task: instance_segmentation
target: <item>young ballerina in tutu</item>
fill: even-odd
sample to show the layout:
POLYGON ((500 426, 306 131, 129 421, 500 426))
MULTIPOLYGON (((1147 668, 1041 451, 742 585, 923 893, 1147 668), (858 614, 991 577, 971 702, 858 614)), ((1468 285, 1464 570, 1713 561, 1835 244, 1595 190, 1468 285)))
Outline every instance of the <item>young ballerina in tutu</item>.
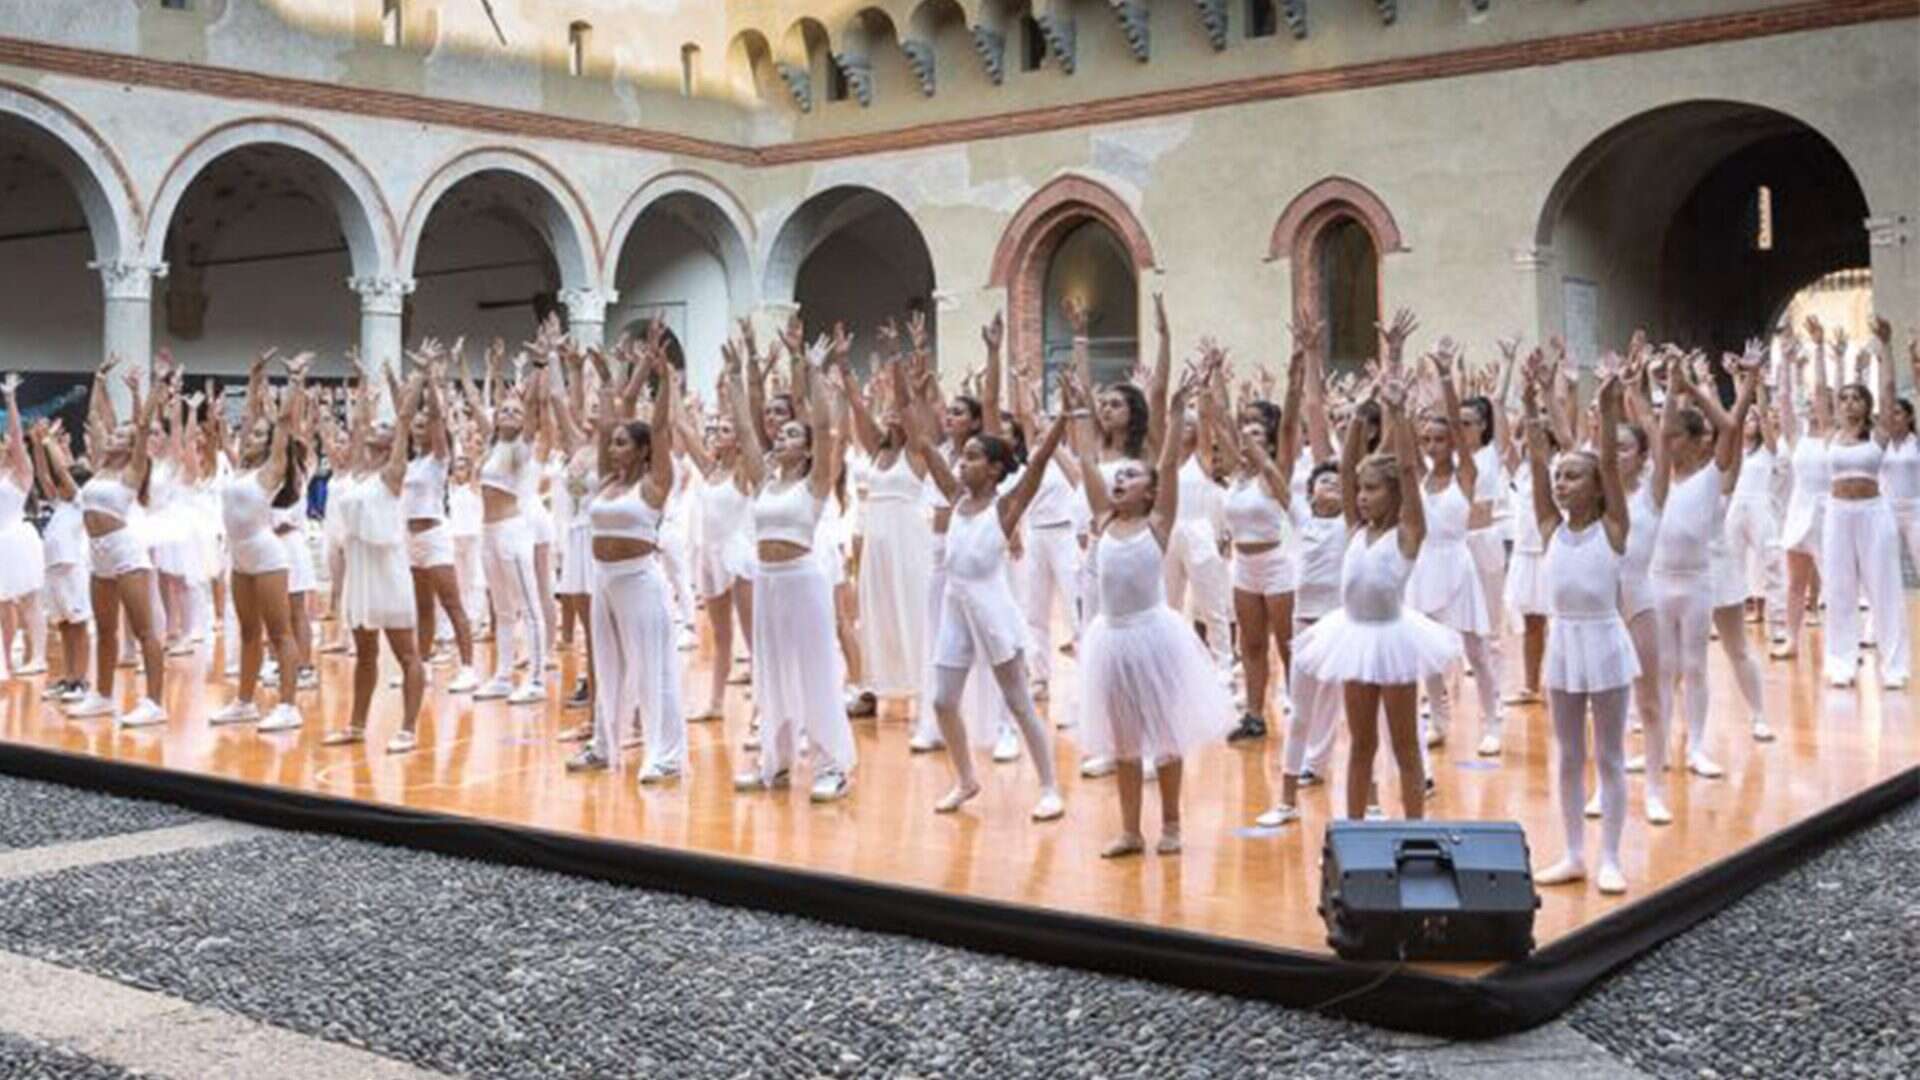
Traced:
POLYGON ((1618 853, 1626 811, 1625 734, 1629 689, 1640 671, 1635 646, 1620 609, 1622 568, 1628 549, 1630 521, 1618 450, 1622 390, 1619 376, 1609 371, 1600 382, 1597 451, 1575 450, 1554 459, 1537 414, 1537 383, 1530 377, 1524 390, 1534 515, 1546 548, 1544 565, 1550 616, 1543 676, 1555 733, 1559 801, 1567 844, 1564 858, 1535 876, 1540 886, 1572 883, 1586 877, 1583 807, 1587 751, 1587 722, 1591 714, 1602 828, 1597 884, 1601 893, 1616 894, 1626 891, 1618 853))
POLYGON ((1366 816, 1383 707, 1407 819, 1423 817, 1425 778, 1418 732, 1417 685, 1442 672, 1461 656, 1459 635, 1403 605, 1406 582, 1425 536, 1417 452, 1406 412, 1407 378, 1397 362, 1401 342, 1388 332, 1388 364, 1376 372, 1373 392, 1385 406, 1385 426, 1392 450, 1361 457, 1364 425, 1350 424, 1340 460, 1343 498, 1351 538, 1342 566, 1342 605, 1296 639, 1294 662, 1321 681, 1343 683, 1350 742, 1345 794, 1349 819, 1366 816))
MULTIPOLYGON (((1100 612, 1084 632, 1080 660, 1083 752, 1116 760, 1122 833, 1100 853, 1105 859, 1137 854, 1145 850, 1142 831, 1143 761, 1153 761, 1161 798, 1162 828, 1156 851, 1168 855, 1180 851, 1181 759, 1195 747, 1223 739, 1235 726, 1231 700, 1205 647, 1188 622, 1166 604, 1165 556, 1177 517, 1180 486, 1177 482, 1186 401, 1198 381, 1190 372, 1174 396, 1157 468, 1129 460, 1121 463, 1108 484, 1083 484, 1093 519, 1093 560, 1100 612)), ((1086 391, 1070 376, 1066 403, 1073 408, 1085 407, 1086 391)), ((1075 452, 1089 455, 1092 446, 1082 445, 1075 452)))

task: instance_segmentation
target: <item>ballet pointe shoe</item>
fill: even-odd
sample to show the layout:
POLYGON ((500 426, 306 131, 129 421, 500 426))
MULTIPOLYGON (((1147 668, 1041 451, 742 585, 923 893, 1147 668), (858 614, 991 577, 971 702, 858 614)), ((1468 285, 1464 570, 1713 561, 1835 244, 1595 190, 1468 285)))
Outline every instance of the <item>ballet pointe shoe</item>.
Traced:
POLYGON ((980 794, 981 788, 976 782, 971 784, 957 784, 935 804, 934 812, 938 814, 949 814, 955 812, 963 805, 980 794))
POLYGON ((1600 867, 1596 877, 1596 885, 1599 892, 1605 895, 1621 895, 1627 891, 1627 884, 1623 872, 1617 864, 1612 862, 1605 862, 1600 867))
POLYGON ((1577 882, 1585 879, 1586 872, 1582 862, 1568 858, 1563 859, 1535 875, 1535 883, 1540 886, 1552 886, 1577 882))
POLYGON ((1145 847, 1144 837, 1138 834, 1124 834, 1104 847, 1099 855, 1104 859, 1113 859, 1143 854, 1145 847))

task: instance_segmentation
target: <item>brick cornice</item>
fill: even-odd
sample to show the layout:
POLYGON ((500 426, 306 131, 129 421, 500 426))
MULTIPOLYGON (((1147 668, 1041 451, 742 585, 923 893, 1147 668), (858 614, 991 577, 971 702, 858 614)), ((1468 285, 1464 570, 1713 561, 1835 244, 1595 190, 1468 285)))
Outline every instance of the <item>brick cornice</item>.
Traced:
POLYGON ((755 148, 636 127, 463 102, 0 37, 0 63, 106 81, 519 136, 582 142, 753 166, 809 162, 1128 121, 1257 102, 1605 58, 1920 16, 1920 0, 1804 0, 1771 8, 1545 38, 1308 71, 1284 73, 860 134, 755 148))

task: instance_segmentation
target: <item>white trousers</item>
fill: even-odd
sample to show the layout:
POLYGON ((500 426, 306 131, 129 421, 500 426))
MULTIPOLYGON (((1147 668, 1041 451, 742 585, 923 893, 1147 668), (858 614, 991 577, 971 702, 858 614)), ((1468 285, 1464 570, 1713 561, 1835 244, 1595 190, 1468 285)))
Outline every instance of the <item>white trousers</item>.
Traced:
POLYGON ((766 782, 792 767, 798 752, 800 732, 804 729, 816 777, 824 773, 849 774, 856 764, 856 746, 843 701, 844 667, 836 633, 832 588, 818 559, 810 556, 784 562, 759 564, 754 581, 753 628, 753 690, 760 721, 759 773, 766 782))
POLYGON ((594 697, 593 747, 608 761, 617 765, 622 742, 638 719, 647 764, 684 768, 686 729, 680 694, 681 670, 666 578, 659 558, 646 557, 613 562, 594 561, 591 570, 594 697))
POLYGON ((1028 654, 1029 677, 1039 682, 1049 682, 1052 675, 1054 653, 1052 627, 1056 604, 1064 608, 1074 643, 1078 644, 1082 627, 1079 615, 1079 551, 1073 528, 1069 525, 1029 528, 1023 560, 1025 613, 1034 647, 1028 654))
POLYGON ((545 591, 535 571, 533 530, 525 517, 516 517, 484 525, 482 536, 482 563, 495 610, 495 680, 511 680, 514 667, 518 624, 525 621, 530 638, 529 685, 543 685, 548 643, 543 615, 545 591))
POLYGON ((455 535, 453 539, 456 578, 463 607, 476 631, 488 618, 488 593, 482 566, 480 537, 476 535, 455 535))
POLYGON ((1730 557, 1747 582, 1747 598, 1764 598, 1771 615, 1784 612, 1786 588, 1784 553, 1780 539, 1780 524, 1770 502, 1764 498, 1744 498, 1733 501, 1728 508, 1725 531, 1730 557))
POLYGON ((1230 671, 1232 663, 1231 622, 1231 576, 1229 566, 1218 551, 1216 535, 1209 521, 1194 521, 1177 525, 1172 533, 1164 564, 1168 605, 1191 620, 1200 622, 1206 629, 1206 643, 1216 668, 1224 673, 1230 671))
POLYGON ((1863 594, 1874 612, 1882 679, 1905 679, 1909 673, 1908 623, 1899 562, 1900 535, 1892 507, 1883 497, 1861 500, 1829 499, 1823 525, 1821 569, 1826 616, 1824 632, 1825 674, 1828 679, 1853 678, 1859 661, 1861 632, 1858 602, 1863 594))
MULTIPOLYGON (((1343 689, 1341 684, 1324 682, 1305 672, 1300 664, 1289 668, 1290 690, 1293 705, 1284 750, 1284 774, 1296 777, 1309 770, 1323 777, 1327 777, 1337 734, 1337 723, 1343 708, 1343 689)), ((1293 632, 1296 638, 1317 620, 1295 618, 1293 632)))

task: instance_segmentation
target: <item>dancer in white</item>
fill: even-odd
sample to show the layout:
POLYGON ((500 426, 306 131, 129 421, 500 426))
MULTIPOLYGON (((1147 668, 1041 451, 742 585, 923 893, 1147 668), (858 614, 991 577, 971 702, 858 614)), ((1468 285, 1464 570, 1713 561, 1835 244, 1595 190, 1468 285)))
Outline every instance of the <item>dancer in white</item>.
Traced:
MULTIPOLYGON (((1407 390, 1406 374, 1393 362, 1374 382, 1374 391, 1386 405, 1383 427, 1391 439, 1392 452, 1361 457, 1367 424, 1350 422, 1341 457, 1342 498, 1350 539, 1342 567, 1342 609, 1328 613, 1296 640, 1295 662, 1324 683, 1342 683, 1350 739, 1345 792, 1349 819, 1366 816, 1380 736, 1382 711, 1398 773, 1404 816, 1416 820, 1424 815, 1425 778, 1418 729, 1417 684, 1446 670, 1461 655, 1458 635, 1404 604, 1407 582, 1426 535, 1418 454, 1404 408, 1407 390)), ((1391 342, 1388 356, 1397 356, 1399 342, 1391 342)))
POLYGON ((1274 683, 1272 660, 1277 651, 1285 664, 1290 660, 1296 570, 1288 546, 1288 509, 1291 499, 1291 474, 1298 457, 1298 380, 1290 381, 1286 411, 1264 401, 1243 402, 1237 425, 1217 424, 1237 467, 1226 495, 1223 511, 1233 547, 1232 585, 1241 659, 1246 681, 1246 711, 1229 738, 1233 741, 1262 738, 1268 733, 1265 716, 1274 683))
POLYGON ((401 493, 402 510, 406 517, 408 558, 415 596, 417 647, 428 650, 437 625, 436 603, 445 614, 454 635, 460 667, 446 688, 449 693, 472 693, 477 687, 472 633, 456 574, 454 536, 448 522, 448 478, 451 441, 441 387, 445 380, 444 352, 430 339, 422 345, 419 357, 430 374, 405 437, 410 453, 401 493))
MULTIPOLYGON (((1064 814, 1048 732, 1034 708, 1024 655, 1026 628, 1007 579, 1008 541, 1017 528, 1070 421, 1058 418, 1050 427, 1017 484, 1004 495, 998 493, 999 484, 1016 468, 1013 450, 1005 440, 984 433, 968 440, 961 453, 957 475, 932 445, 918 416, 910 430, 910 446, 952 508, 947 540, 946 591, 935 635, 933 705, 956 775, 955 787, 936 804, 936 812, 951 813, 979 793, 967 728, 958 711, 969 672, 981 659, 988 665, 1039 774, 1042 795, 1031 813, 1034 821, 1054 820, 1064 814)), ((995 730, 973 732, 984 741, 998 737, 995 730)))
POLYGON ((221 514, 233 568, 229 578, 240 634, 239 680, 235 699, 208 718, 211 724, 250 723, 262 719, 254 698, 267 639, 279 658, 279 699, 261 729, 287 731, 303 723, 295 698, 299 664, 290 627, 287 549, 273 531, 273 505, 298 500, 299 463, 290 458, 291 432, 299 425, 298 412, 305 403, 304 372, 312 354, 302 354, 285 363, 289 378, 276 419, 272 414, 264 357, 256 361, 250 374, 238 456, 238 467, 221 488, 221 514))
POLYGON ((1656 798, 1664 805, 1664 768, 1676 692, 1685 700, 1687 769, 1704 778, 1718 778, 1725 772, 1707 753, 1706 728, 1710 707, 1707 652, 1715 595, 1711 548, 1724 527, 1727 492, 1736 473, 1744 423, 1757 381, 1757 368, 1745 368, 1739 380, 1740 391, 1730 418, 1698 383, 1691 369, 1697 360, 1705 377, 1704 357, 1669 351, 1665 358, 1668 386, 1662 414, 1661 444, 1656 451, 1651 493, 1661 510, 1661 532, 1651 565, 1663 672, 1658 721, 1646 734, 1649 813, 1656 798))
MULTIPOLYGON (((752 627, 752 576, 754 555, 749 486, 743 467, 742 429, 736 428, 734 417, 720 412, 708 421, 704 443, 690 437, 679 439, 703 477, 696 496, 697 553, 693 586, 704 607, 712 636, 711 677, 705 704, 690 719, 696 721, 717 721, 724 717, 725 693, 736 655, 735 627, 750 640, 752 627)), ((743 436, 757 447, 757 439, 750 427, 743 436)), ((723 396, 728 388, 724 380, 720 388, 723 396)))
POLYGON ((355 413, 353 446, 362 447, 359 475, 329 496, 340 501, 345 540, 345 580, 342 592, 342 616, 351 635, 355 655, 352 710, 348 726, 328 733, 322 740, 327 747, 362 743, 378 675, 380 637, 384 634, 403 676, 403 710, 399 729, 386 744, 388 754, 406 753, 417 747, 417 726, 425 689, 424 671, 418 648, 413 583, 406 542, 408 534, 401 500, 407 467, 407 441, 398 432, 410 429, 426 378, 417 370, 403 388, 389 369, 386 386, 396 408, 393 421, 374 421, 373 410, 377 388, 363 388, 355 413))
POLYGON ((1775 492, 1785 467, 1778 454, 1778 432, 1769 415, 1768 395, 1763 384, 1749 413, 1743 436, 1743 456, 1730 502, 1725 535, 1730 573, 1739 585, 1749 624, 1783 617, 1785 590, 1785 568, 1779 550, 1779 526, 1774 507, 1775 492))
POLYGON ((1198 385, 1191 374, 1171 398, 1169 427, 1157 469, 1127 461, 1119 466, 1110 485, 1085 485, 1094 528, 1093 554, 1101 609, 1086 631, 1080 658, 1083 744, 1088 752, 1116 759, 1122 834, 1102 850, 1102 858, 1129 856, 1145 850, 1142 830, 1143 762, 1154 763, 1163 821, 1155 852, 1175 855, 1181 848, 1180 809, 1183 758, 1196 748, 1224 738, 1234 725, 1232 702, 1206 650, 1189 624, 1166 604, 1166 554, 1177 521, 1180 486, 1175 475, 1184 446, 1183 431, 1187 401, 1198 385))
MULTIPOLYGON (((1496 672, 1485 642, 1491 630, 1488 601, 1466 543, 1478 470, 1455 418, 1461 413, 1452 377, 1457 360, 1451 342, 1444 340, 1429 358, 1438 376, 1442 404, 1440 414, 1426 418, 1421 424, 1420 447, 1427 470, 1420 490, 1427 534, 1408 584, 1407 603, 1415 609, 1459 633, 1466 662, 1471 665, 1480 705, 1480 756, 1498 756, 1503 750, 1503 723, 1496 672)), ((1450 728, 1453 704, 1445 675, 1437 674, 1425 681, 1432 719, 1426 742, 1433 747, 1445 743, 1450 728)), ((1389 341, 1407 336, 1415 326, 1408 317, 1387 331, 1389 341)))
POLYGON ((138 373, 128 370, 123 377, 132 399, 132 422, 118 425, 106 389, 108 375, 119 360, 112 358, 96 375, 90 405, 88 443, 96 471, 78 493, 90 549, 92 609, 96 618, 95 690, 67 708, 67 716, 82 718, 117 715, 113 694, 122 612, 142 656, 147 692, 133 710, 116 718, 122 728, 164 724, 168 718, 162 706, 166 660, 155 624, 153 569, 144 540, 131 525, 140 492, 145 489, 151 465, 147 455, 148 435, 161 388, 155 387, 155 397, 143 399, 138 373))
POLYGON ((545 667, 548 650, 546 609, 548 585, 539 575, 535 558, 537 521, 530 506, 539 465, 526 437, 531 418, 540 415, 547 390, 546 369, 559 348, 560 330, 551 319, 540 330, 529 371, 516 396, 510 396, 496 407, 491 422, 482 414, 478 421, 488 448, 479 474, 483 504, 482 562, 494 608, 495 664, 493 677, 475 691, 476 700, 505 698, 511 705, 539 705, 546 700, 545 667), (517 631, 524 621, 530 642, 527 681, 516 688, 513 684, 517 631))
MULTIPOLYGON (((740 474, 753 494, 752 513, 758 552, 753 613, 753 692, 760 723, 758 768, 735 776, 736 790, 757 791, 787 787, 804 730, 814 774, 809 797, 816 802, 834 802, 850 793, 857 752, 842 697, 845 670, 836 642, 832 588, 814 549, 826 500, 831 497, 843 459, 819 374, 799 366, 797 373, 806 385, 794 388, 810 403, 810 423, 791 418, 778 427, 769 461, 752 452, 741 455, 740 474)), ((727 375, 738 431, 756 424, 737 355, 729 351, 727 375)), ((813 367, 825 363, 828 348, 824 338, 807 351, 813 367)))
POLYGON ((1784 640, 1770 650, 1774 660, 1795 657, 1806 625, 1815 621, 1819 595, 1818 570, 1830 483, 1827 443, 1832 430, 1833 404, 1826 368, 1824 329, 1816 318, 1809 317, 1806 325, 1811 342, 1810 350, 1788 335, 1781 338, 1780 350, 1783 360, 1782 387, 1778 402, 1782 418, 1782 433, 1790 447, 1791 488, 1779 539, 1785 554, 1787 581, 1784 640), (1802 368, 1812 366, 1813 385, 1803 413, 1798 402, 1802 368))
POLYGON ((1835 425, 1827 446, 1832 478, 1822 543, 1821 567, 1826 615, 1824 642, 1824 675, 1830 686, 1852 687, 1860 661, 1859 600, 1864 596, 1874 613, 1881 683, 1888 690, 1905 689, 1909 675, 1908 622, 1900 574, 1898 529, 1892 508, 1882 496, 1880 478, 1886 447, 1899 425, 1890 343, 1891 328, 1884 318, 1874 322, 1880 405, 1876 413, 1874 392, 1858 380, 1847 383, 1837 393, 1835 425))
MULTIPOLYGON (((1633 644, 1639 673, 1631 686, 1631 702, 1641 730, 1651 732, 1660 726, 1663 679, 1659 624, 1650 572, 1661 521, 1660 507, 1654 498, 1650 464, 1652 456, 1662 452, 1646 433, 1655 416, 1644 390, 1648 367, 1646 350, 1636 337, 1636 346, 1628 359, 1623 380, 1630 391, 1624 400, 1627 410, 1637 421, 1620 425, 1616 441, 1622 485, 1625 490, 1629 530, 1620 565, 1620 608, 1633 644)), ((1650 825, 1671 824, 1672 816, 1665 802, 1664 745, 1657 752, 1662 769, 1650 775, 1646 790, 1645 815, 1650 825)), ((1601 816, 1597 794, 1586 810, 1589 817, 1601 816)), ((1637 771, 1631 761, 1626 771, 1637 771)))
POLYGON ((1549 886, 1581 880, 1586 875, 1584 806, 1589 717, 1598 779, 1602 829, 1596 885, 1601 893, 1615 894, 1626 891, 1619 852, 1625 817, 1625 735, 1629 686, 1639 672, 1635 648, 1620 613, 1621 568, 1631 526, 1618 464, 1617 432, 1621 417, 1621 385, 1616 373, 1604 373, 1598 391, 1600 411, 1597 453, 1577 449, 1552 460, 1544 429, 1536 415, 1537 389, 1532 379, 1524 389, 1535 516, 1547 547, 1545 567, 1549 592, 1549 633, 1543 676, 1555 732, 1558 794, 1566 845, 1564 857, 1534 877, 1538 885, 1549 886))
POLYGON ((650 337, 642 362, 636 364, 617 398, 610 372, 600 372, 600 399, 596 427, 598 489, 589 506, 594 603, 590 605, 594 697, 592 743, 567 764, 569 771, 618 767, 622 745, 637 718, 646 752, 637 780, 643 786, 677 779, 685 770, 686 730, 681 704, 677 632, 660 551, 660 527, 674 480, 671 413, 676 395, 674 371, 658 339, 650 337), (647 379, 656 379, 650 424, 628 419, 647 379))
POLYGON ((44 536, 46 567, 43 600, 49 618, 58 628, 62 649, 62 678, 48 683, 44 696, 66 705, 86 697, 87 639, 91 608, 88 585, 88 560, 87 537, 64 432, 55 424, 40 419, 31 430, 31 443, 42 492, 53 505, 44 536))
POLYGON ((0 387, 4 394, 7 416, 4 446, 0 446, 0 676, 11 668, 11 652, 16 633, 24 630, 28 639, 25 661, 13 674, 22 676, 45 672, 45 619, 41 612, 40 598, 45 578, 45 554, 41 535, 23 518, 27 497, 33 488, 34 471, 16 397, 21 378, 17 373, 9 373, 0 387))
MULTIPOLYGON (((1909 399, 1896 399, 1897 410, 1891 417, 1893 424, 1882 465, 1882 480, 1906 553, 1916 567, 1920 569, 1920 435, 1916 434, 1914 405, 1909 399)), ((1920 340, 1909 339, 1909 360, 1913 375, 1913 385, 1920 389, 1920 340)))

